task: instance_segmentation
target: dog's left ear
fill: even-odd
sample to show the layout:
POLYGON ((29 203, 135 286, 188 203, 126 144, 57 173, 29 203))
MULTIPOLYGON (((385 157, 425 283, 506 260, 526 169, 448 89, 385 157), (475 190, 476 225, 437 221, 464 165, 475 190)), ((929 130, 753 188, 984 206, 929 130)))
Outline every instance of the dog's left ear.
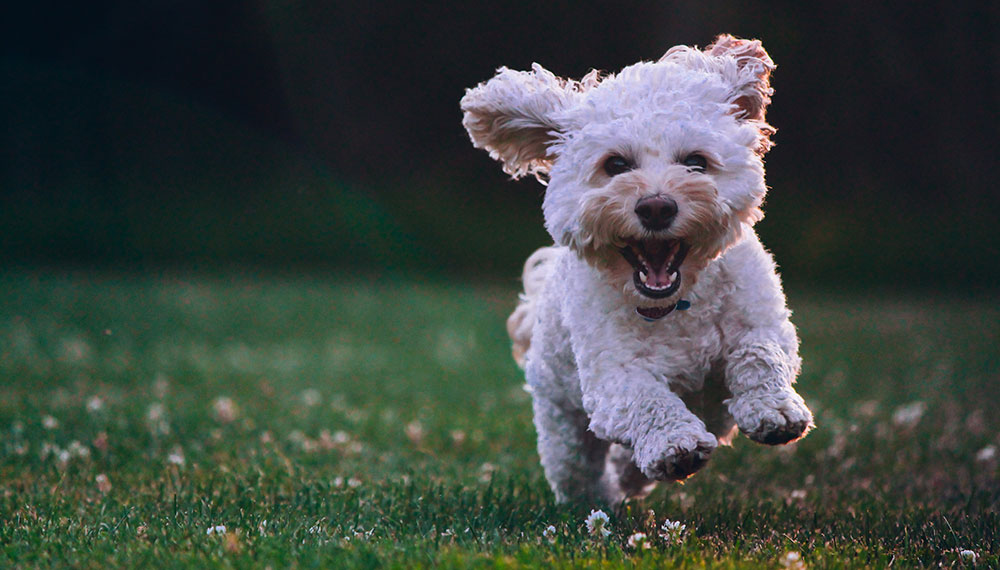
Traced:
POLYGON ((515 71, 504 67, 490 80, 468 90, 460 102, 464 115, 463 123, 476 147, 487 150, 493 158, 501 162, 504 171, 516 178, 528 174, 540 175, 547 173, 554 158, 549 149, 562 129, 556 118, 557 113, 571 105, 582 89, 582 83, 560 79, 536 63, 530 71, 515 71))
POLYGON ((735 117, 753 123, 759 131, 756 152, 763 155, 772 145, 769 137, 777 131, 766 122, 765 116, 773 91, 769 82, 770 74, 776 66, 759 41, 742 39, 726 34, 717 37, 714 42, 702 51, 685 46, 677 46, 667 51, 660 61, 671 61, 698 70, 718 73, 731 88, 727 101, 733 105, 735 117))
POLYGON ((776 66, 761 44, 759 40, 740 39, 728 34, 724 34, 717 37, 715 41, 703 50, 710 56, 735 59, 738 72, 734 78, 736 90, 733 101, 739 108, 741 112, 740 118, 757 121, 765 121, 766 108, 770 104, 773 91, 769 82, 769 76, 776 66))

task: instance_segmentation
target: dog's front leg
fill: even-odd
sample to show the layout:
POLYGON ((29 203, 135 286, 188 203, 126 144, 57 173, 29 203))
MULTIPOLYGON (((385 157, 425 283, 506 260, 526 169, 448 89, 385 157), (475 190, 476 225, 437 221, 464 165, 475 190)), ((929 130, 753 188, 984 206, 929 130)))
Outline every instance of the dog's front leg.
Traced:
POLYGON ((707 431, 704 422, 689 411, 681 399, 671 391, 667 383, 641 368, 605 364, 581 371, 584 407, 590 418, 590 428, 599 438, 625 445, 633 449, 635 463, 646 477, 657 480, 682 480, 702 467, 718 444, 716 437, 707 431))
POLYGON ((787 443, 803 436, 813 424, 813 416, 801 396, 794 391, 792 384, 798 371, 798 357, 775 341, 751 334, 728 354, 726 370, 727 385, 733 396, 727 401, 728 409, 742 432, 755 441, 771 445, 787 443))
POLYGON ((748 239, 729 253, 729 270, 743 286, 737 287, 726 301, 719 324, 723 339, 723 356, 725 360, 725 383, 732 395, 726 404, 739 429, 755 441, 768 444, 783 444, 803 436, 813 424, 813 415, 792 387, 801 365, 798 350, 799 343, 772 259, 757 239, 748 239))

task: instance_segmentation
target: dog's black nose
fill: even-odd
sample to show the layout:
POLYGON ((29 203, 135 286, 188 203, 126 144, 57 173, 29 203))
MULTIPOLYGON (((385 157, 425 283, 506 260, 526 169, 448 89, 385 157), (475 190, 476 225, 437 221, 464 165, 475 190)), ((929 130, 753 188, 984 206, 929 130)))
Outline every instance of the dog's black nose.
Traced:
POLYGON ((678 211, 677 203, 672 199, 658 194, 656 195, 646 196, 638 201, 634 210, 645 228, 653 231, 666 229, 670 226, 678 211))

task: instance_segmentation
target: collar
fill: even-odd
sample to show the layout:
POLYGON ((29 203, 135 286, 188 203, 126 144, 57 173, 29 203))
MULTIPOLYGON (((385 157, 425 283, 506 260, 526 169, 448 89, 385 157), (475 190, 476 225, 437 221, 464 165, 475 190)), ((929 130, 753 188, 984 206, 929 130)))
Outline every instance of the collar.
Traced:
POLYGON ((682 311, 689 309, 691 305, 689 301, 682 299, 673 305, 661 308, 657 307, 651 308, 636 307, 635 311, 642 319, 648 322, 654 322, 666 316, 675 310, 682 311))

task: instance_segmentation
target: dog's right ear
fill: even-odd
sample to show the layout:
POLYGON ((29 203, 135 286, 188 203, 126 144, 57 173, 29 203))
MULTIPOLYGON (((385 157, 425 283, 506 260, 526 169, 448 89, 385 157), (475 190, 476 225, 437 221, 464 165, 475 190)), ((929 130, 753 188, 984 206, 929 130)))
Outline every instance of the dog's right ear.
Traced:
POLYGON ((547 173, 554 158, 550 153, 550 146, 556 139, 561 128, 556 119, 558 112, 570 105, 580 91, 582 84, 561 79, 536 63, 529 72, 500 68, 493 78, 467 91, 460 104, 464 114, 463 123, 469 134, 475 147, 489 151, 491 157, 501 162, 504 171, 516 178, 529 174, 539 175, 547 173))

